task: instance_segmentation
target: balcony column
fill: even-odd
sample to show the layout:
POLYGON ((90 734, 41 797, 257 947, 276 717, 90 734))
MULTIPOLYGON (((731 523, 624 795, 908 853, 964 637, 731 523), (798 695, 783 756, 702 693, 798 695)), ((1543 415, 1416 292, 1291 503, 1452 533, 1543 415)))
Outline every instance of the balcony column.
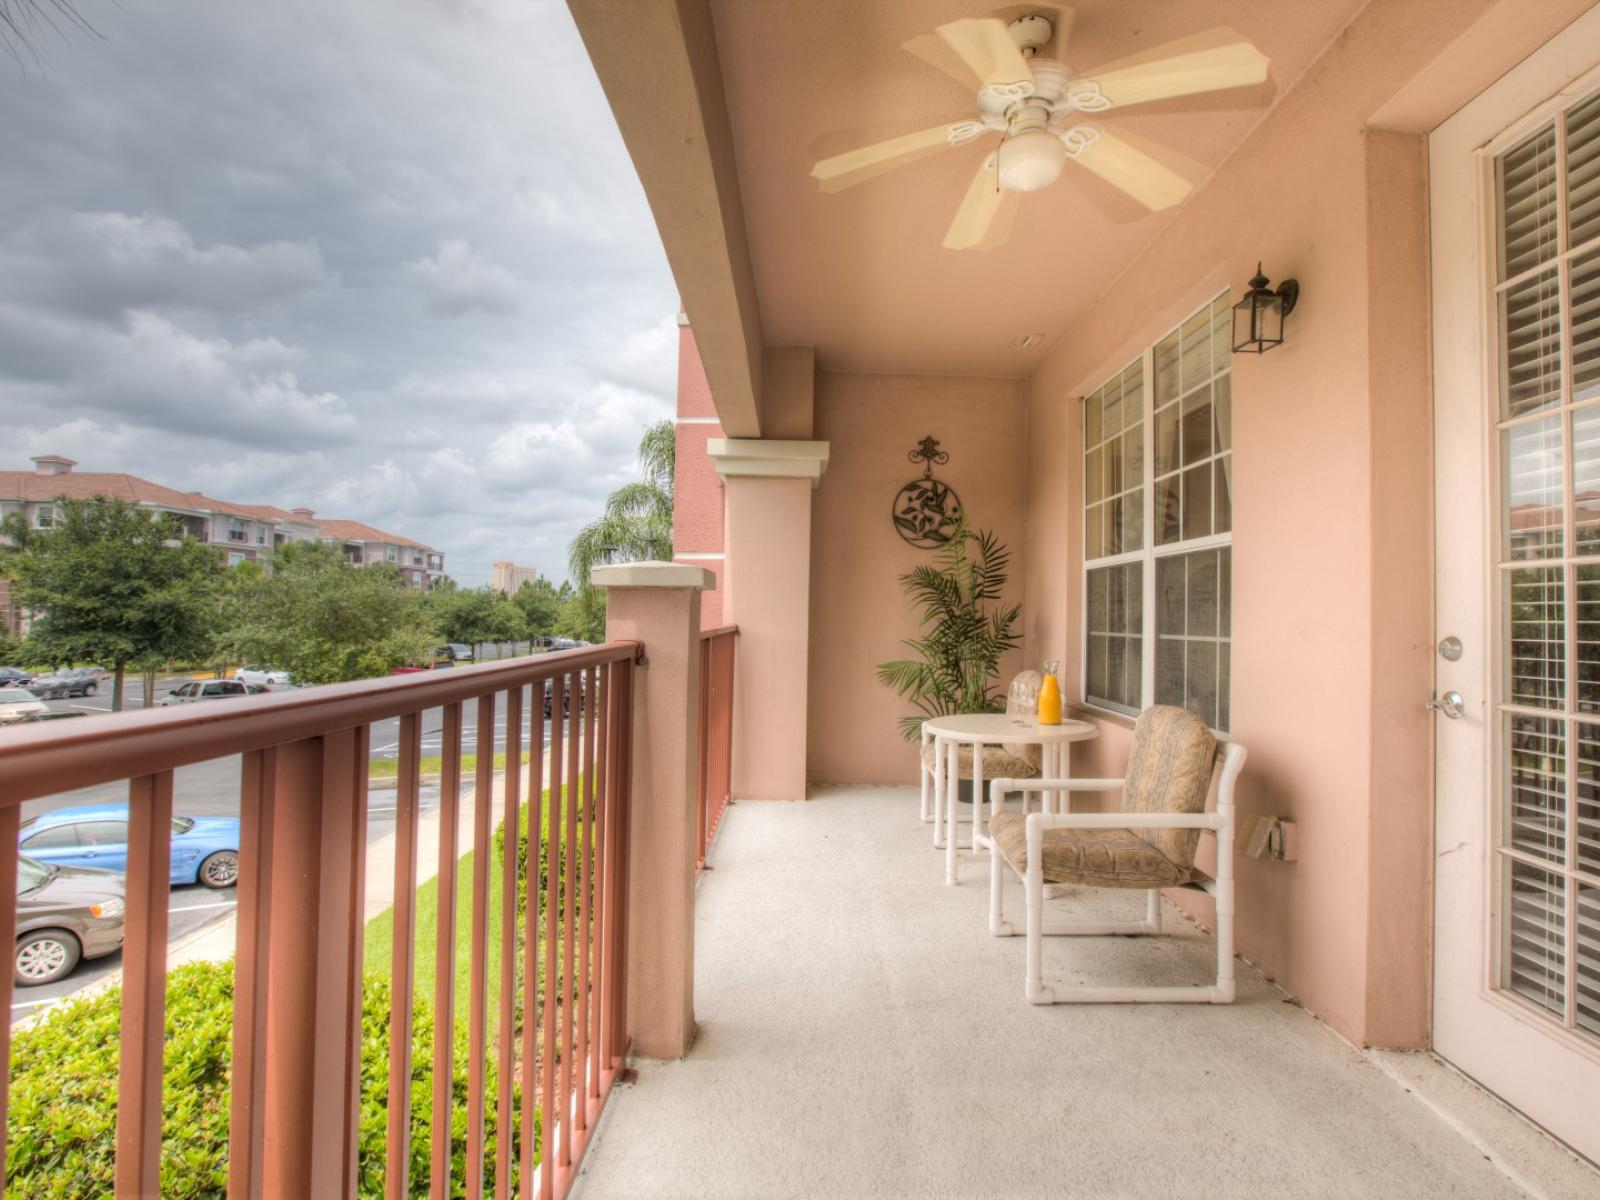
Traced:
POLYGON ((802 800, 806 798, 812 493, 828 463, 828 443, 808 440, 712 439, 706 448, 725 484, 726 509, 724 621, 740 627, 736 664, 732 795, 738 799, 802 800))
POLYGON ((715 587, 715 577, 705 568, 683 564, 652 562, 596 567, 590 581, 607 591, 607 640, 635 640, 643 643, 646 660, 635 670, 628 878, 627 1017, 635 1052, 650 1059, 677 1059, 685 1055, 693 1038, 694 890, 697 844, 695 826, 698 764, 700 592, 715 587))

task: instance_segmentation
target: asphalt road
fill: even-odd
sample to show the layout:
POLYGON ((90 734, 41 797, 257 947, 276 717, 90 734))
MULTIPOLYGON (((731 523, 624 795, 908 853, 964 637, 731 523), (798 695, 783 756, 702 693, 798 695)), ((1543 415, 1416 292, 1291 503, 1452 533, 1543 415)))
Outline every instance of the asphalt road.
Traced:
MULTIPOLYGON (((179 768, 174 774, 174 813, 181 815, 238 816, 241 766, 239 755, 179 768)), ((199 886, 173 888, 169 920, 169 941, 179 940, 226 913, 234 904, 234 890, 215 891, 199 886)), ((121 952, 80 964, 68 977, 54 984, 14 990, 12 1022, 34 1015, 37 1009, 121 967, 121 952)), ((23 805, 23 818, 66 807, 102 803, 126 803, 127 784, 111 783, 30 801, 23 805)), ((395 792, 379 789, 370 793, 368 809, 368 842, 384 837, 394 828, 395 792)), ((47 702, 53 711, 83 711, 88 721, 111 711, 109 682, 93 696, 47 702)), ((371 756, 374 760, 398 758, 399 719, 375 723, 371 730, 371 756)), ((437 708, 423 714, 422 755, 441 754, 443 715, 437 708)), ((462 753, 476 753, 478 745, 476 702, 466 702, 463 707, 462 753)), ((132 710, 143 705, 142 684, 137 679, 126 681, 124 707, 132 710)), ((496 712, 494 749, 505 749, 505 713, 502 705, 496 712)), ((424 811, 438 805, 437 787, 422 788, 421 805, 424 811)), ((157 700, 184 681, 173 679, 156 681, 157 700)), ((549 746, 549 724, 541 721, 545 746, 549 746)), ((524 692, 524 713, 530 712, 531 694, 524 692)))

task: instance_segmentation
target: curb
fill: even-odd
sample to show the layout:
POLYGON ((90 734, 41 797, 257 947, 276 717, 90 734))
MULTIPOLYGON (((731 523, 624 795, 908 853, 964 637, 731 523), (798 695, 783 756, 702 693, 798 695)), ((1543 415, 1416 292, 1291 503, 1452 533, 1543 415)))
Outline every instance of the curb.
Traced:
MULTIPOLYGON (((398 790, 398 775, 394 776, 368 777, 368 791, 398 790)), ((418 783, 423 786, 439 783, 442 778, 441 774, 420 774, 418 783)))

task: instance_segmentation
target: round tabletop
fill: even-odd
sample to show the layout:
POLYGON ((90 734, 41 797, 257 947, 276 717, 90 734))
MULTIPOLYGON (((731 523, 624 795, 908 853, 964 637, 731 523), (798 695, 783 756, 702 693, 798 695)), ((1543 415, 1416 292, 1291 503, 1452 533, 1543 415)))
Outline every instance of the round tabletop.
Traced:
POLYGON ((923 727, 928 736, 965 743, 984 744, 1007 742, 1024 742, 1042 744, 1059 744, 1091 739, 1098 736, 1099 728, 1088 722, 1064 719, 1059 725, 1042 725, 1032 718, 1006 714, 962 714, 932 718, 924 722, 923 727))

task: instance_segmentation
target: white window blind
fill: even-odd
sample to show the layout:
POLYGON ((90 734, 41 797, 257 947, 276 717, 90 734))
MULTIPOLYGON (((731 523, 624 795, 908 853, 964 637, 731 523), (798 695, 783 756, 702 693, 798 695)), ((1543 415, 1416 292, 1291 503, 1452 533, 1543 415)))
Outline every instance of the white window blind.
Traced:
POLYGON ((1497 245, 1498 459, 1500 506, 1497 565, 1502 656, 1496 696, 1498 708, 1496 985, 1580 1036, 1600 1036, 1600 97, 1591 97, 1542 125, 1499 156, 1494 163, 1497 245))

